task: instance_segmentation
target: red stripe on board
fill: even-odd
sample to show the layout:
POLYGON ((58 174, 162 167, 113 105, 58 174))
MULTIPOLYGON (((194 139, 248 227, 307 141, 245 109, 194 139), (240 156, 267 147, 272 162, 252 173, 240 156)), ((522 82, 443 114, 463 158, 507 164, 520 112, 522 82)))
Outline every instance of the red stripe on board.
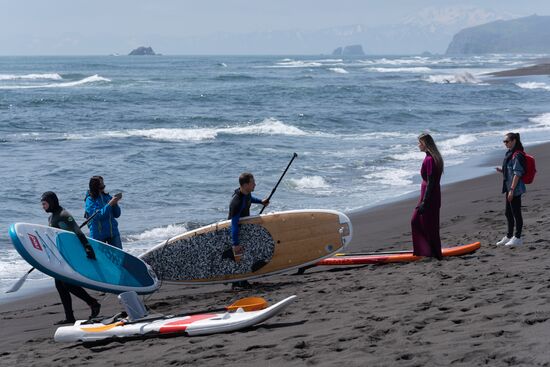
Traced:
POLYGON ((193 323, 201 320, 211 318, 217 315, 215 314, 202 314, 198 315, 194 315, 182 320, 175 321, 164 324, 159 330, 159 333, 163 334, 166 333, 170 333, 181 332, 185 331, 188 326, 193 323))

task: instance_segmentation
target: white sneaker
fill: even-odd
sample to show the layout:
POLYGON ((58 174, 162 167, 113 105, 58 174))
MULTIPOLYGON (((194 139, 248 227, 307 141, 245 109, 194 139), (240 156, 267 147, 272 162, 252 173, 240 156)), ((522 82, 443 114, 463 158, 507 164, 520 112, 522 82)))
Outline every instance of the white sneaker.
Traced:
POLYGON ((504 236, 500 241, 496 242, 496 245, 504 245, 508 243, 508 242, 512 239, 506 236, 504 236))
POLYGON ((523 244, 523 240, 520 238, 516 238, 515 236, 511 239, 504 245, 507 246, 514 246, 521 245, 523 244))

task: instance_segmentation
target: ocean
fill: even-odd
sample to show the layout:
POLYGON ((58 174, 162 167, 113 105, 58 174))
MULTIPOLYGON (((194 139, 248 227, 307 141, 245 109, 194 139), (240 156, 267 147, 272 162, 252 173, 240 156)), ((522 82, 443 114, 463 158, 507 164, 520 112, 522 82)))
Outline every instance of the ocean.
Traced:
MULTIPOLYGON (((347 211, 379 205, 419 190, 419 170, 423 155, 417 149, 417 136, 424 131, 433 134, 447 165, 443 183, 488 173, 492 167, 476 167, 487 155, 504 153, 502 138, 507 131, 520 132, 526 146, 550 140, 550 78, 542 77, 495 78, 484 74, 535 64, 543 55, 489 55, 457 58, 444 56, 371 56, 351 59, 322 56, 169 56, 0 57, 0 170, 2 174, 0 228, 0 294, 31 267, 13 249, 7 232, 11 222, 47 223, 47 216, 40 207, 40 195, 45 191, 56 191, 62 205, 83 222, 84 200, 90 176, 103 175, 108 192, 122 192, 120 227, 125 249, 135 254, 189 229, 226 219, 229 201, 241 172, 250 171, 256 176, 256 197, 267 197, 295 151, 298 155, 275 194, 267 211, 313 208, 326 208, 347 211)), ((23 288, 37 287, 47 277, 35 270, 23 288)))

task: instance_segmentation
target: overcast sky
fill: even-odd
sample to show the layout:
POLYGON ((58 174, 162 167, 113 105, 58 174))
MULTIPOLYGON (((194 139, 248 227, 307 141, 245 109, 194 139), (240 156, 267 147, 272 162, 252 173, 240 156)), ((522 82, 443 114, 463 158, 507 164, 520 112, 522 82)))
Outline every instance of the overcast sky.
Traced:
POLYGON ((36 43, 37 54, 44 49, 41 43, 63 38, 64 42, 57 45, 56 52, 71 54, 71 42, 77 43, 92 39, 101 39, 106 49, 117 49, 117 39, 127 38, 138 44, 147 42, 153 36, 173 39, 217 33, 245 33, 278 30, 311 30, 356 24, 372 26, 401 23, 406 18, 427 7, 472 6, 496 12, 521 16, 533 14, 550 15, 550 0, 466 0, 462 1, 432 0, 274 0, 270 1, 256 0, 146 0, 96 0, 92 1, 74 0, 0 0, 0 55, 33 54, 31 44, 36 43))

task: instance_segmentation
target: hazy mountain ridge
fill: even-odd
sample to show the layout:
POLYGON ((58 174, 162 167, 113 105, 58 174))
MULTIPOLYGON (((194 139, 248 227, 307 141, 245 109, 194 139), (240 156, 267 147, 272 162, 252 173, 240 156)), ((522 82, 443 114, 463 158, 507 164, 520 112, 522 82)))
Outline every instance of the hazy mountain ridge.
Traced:
POLYGON ((467 54, 510 53, 550 53, 550 16, 541 16, 534 15, 510 20, 501 20, 477 26, 464 29, 459 32, 455 35, 446 52, 448 55, 467 54))

